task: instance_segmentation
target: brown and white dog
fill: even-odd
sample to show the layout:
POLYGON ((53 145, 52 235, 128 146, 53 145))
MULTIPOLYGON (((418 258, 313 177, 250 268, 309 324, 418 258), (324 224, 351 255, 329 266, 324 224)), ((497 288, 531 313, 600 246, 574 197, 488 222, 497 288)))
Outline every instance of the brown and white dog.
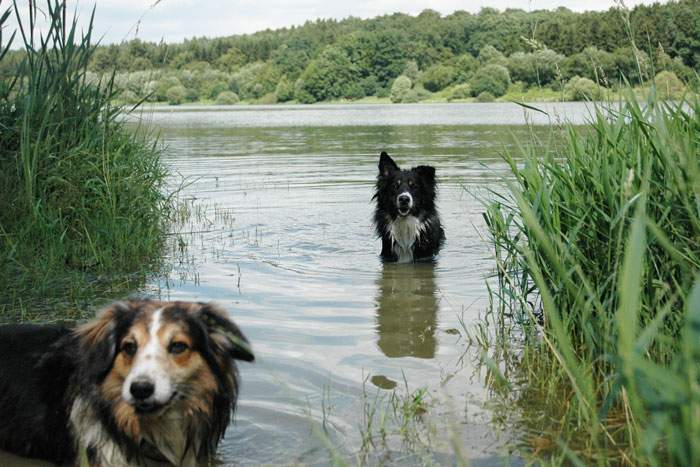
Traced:
POLYGON ((237 369, 234 360, 254 361, 254 357, 247 340, 225 311, 212 304, 140 300, 114 303, 102 311, 96 319, 74 330, 52 325, 9 325, 0 327, 0 448, 18 455, 43 459, 65 465, 78 464, 84 452, 90 466, 144 466, 151 465, 202 466, 211 464, 235 408, 238 391, 237 369))

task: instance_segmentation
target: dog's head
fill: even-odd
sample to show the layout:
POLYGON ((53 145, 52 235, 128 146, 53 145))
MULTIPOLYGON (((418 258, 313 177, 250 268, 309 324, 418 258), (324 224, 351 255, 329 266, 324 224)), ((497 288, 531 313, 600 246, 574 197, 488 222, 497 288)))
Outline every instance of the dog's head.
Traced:
POLYGON ((380 156, 375 198, 377 199, 378 207, 388 213, 393 217, 406 216, 412 215, 417 216, 419 213, 434 209, 436 190, 435 168, 431 166, 422 165, 409 169, 402 170, 386 152, 382 152, 380 156))
POLYGON ((76 330, 81 351, 83 378, 92 387, 91 391, 104 405, 109 406, 115 423, 124 434, 136 439, 145 421, 171 410, 208 417, 215 411, 225 409, 228 415, 235 405, 238 384, 234 360, 253 361, 254 357, 247 340, 240 330, 222 309, 210 304, 187 302, 165 302, 144 300, 117 302, 108 307, 92 322, 76 330))

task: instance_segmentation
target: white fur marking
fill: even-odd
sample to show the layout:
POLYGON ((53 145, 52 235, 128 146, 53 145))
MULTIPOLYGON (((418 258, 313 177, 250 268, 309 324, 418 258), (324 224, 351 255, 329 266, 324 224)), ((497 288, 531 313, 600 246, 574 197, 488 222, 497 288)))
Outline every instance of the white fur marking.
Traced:
POLYGON ((425 231, 427 226, 425 222, 421 222, 417 217, 410 215, 403 217, 399 217, 393 220, 389 219, 387 230, 392 241, 392 250, 397 257, 399 263, 409 263, 414 261, 413 252, 413 244, 420 239, 421 234, 425 231))
POLYGON ((156 404, 163 404, 169 401, 173 392, 173 386, 168 374, 163 365, 168 359, 167 351, 161 344, 158 336, 158 332, 162 325, 161 319, 162 308, 155 311, 149 324, 149 338, 145 346, 137 352, 134 364, 122 387, 122 396, 128 403, 133 404, 134 399, 130 391, 131 384, 135 381, 140 380, 146 380, 152 382, 155 387, 153 396, 150 399, 156 404))
POLYGON ((80 448, 85 450, 89 447, 96 447, 99 451, 98 455, 100 463, 108 466, 129 465, 121 449, 113 440, 111 436, 106 430, 93 409, 90 403, 81 397, 77 397, 73 403, 70 416, 71 423, 78 439, 80 448))

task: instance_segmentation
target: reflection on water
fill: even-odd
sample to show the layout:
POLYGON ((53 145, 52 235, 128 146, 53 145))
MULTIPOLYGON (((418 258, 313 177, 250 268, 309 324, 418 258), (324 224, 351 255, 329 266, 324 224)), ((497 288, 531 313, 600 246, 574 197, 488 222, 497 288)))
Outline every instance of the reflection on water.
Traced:
MULTIPOLYGON (((367 442, 360 430, 366 420, 367 394, 380 388, 411 393, 427 387, 431 404, 425 418, 438 425, 426 457, 452 463, 452 448, 435 443, 455 439, 470 461, 493 457, 501 445, 490 424, 492 414, 482 406, 487 394, 479 374, 471 367, 461 338, 450 331, 475 320, 488 303, 484 280, 492 271, 491 250, 483 241, 482 207, 474 195, 487 188, 497 189, 506 167, 498 154, 517 140, 529 138, 530 130, 519 125, 523 109, 497 105, 408 106, 242 107, 235 110, 156 112, 149 117, 168 146, 164 161, 172 171, 174 185, 186 181, 181 197, 195 200, 198 221, 173 235, 187 247, 187 262, 175 255, 168 258, 176 273, 168 280, 155 279, 149 286, 165 299, 217 301, 226 307, 254 346, 256 365, 240 365, 242 385, 235 425, 230 428, 218 451, 225 465, 289 464, 328 465, 328 442, 353 465, 358 448, 367 442), (379 151, 394 153, 400 166, 435 165, 439 181, 438 204, 448 240, 436 265, 382 265, 379 259, 380 244, 373 233, 371 201, 379 151)), ((399 458, 382 464, 406 465, 412 461, 399 458)))
POLYGON ((407 357, 434 358, 437 344, 435 335, 437 326, 438 299, 436 295, 435 274, 435 265, 431 263, 421 263, 410 265, 391 264, 387 263, 383 267, 377 283, 377 298, 376 302, 378 345, 383 354, 390 358, 407 357))

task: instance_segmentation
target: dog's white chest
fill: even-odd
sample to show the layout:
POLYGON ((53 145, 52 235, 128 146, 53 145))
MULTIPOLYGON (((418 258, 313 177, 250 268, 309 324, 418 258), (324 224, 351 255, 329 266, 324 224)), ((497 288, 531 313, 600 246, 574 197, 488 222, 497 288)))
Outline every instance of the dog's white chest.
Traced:
POLYGON ((413 254, 413 245, 419 238, 424 228, 423 224, 417 217, 412 216, 400 217, 389 222, 388 227, 388 232, 392 241, 392 250, 397 257, 399 263, 406 263, 414 261, 413 254))

